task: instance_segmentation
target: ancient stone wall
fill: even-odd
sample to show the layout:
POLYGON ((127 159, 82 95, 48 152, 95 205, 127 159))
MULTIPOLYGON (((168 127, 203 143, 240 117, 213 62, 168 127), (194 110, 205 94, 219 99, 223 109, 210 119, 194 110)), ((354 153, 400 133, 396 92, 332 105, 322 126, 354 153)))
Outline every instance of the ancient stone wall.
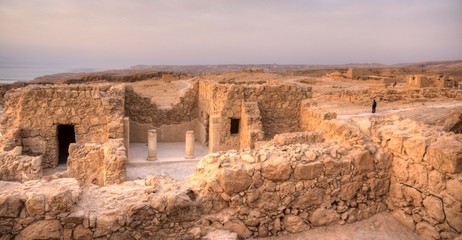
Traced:
POLYGON ((300 107, 300 116, 299 125, 302 130, 307 131, 315 131, 318 127, 323 121, 332 119, 336 119, 336 113, 334 112, 326 112, 312 107, 311 104, 312 105, 310 101, 303 101, 300 107))
POLYGON ((125 106, 126 115, 131 119, 129 120, 142 124, 149 124, 156 128, 168 124, 178 124, 194 120, 198 115, 198 109, 197 98, 199 84, 195 81, 192 88, 188 89, 180 99, 179 103, 175 105, 170 109, 164 109, 158 108, 155 103, 152 102, 150 97, 140 95, 134 91, 132 87, 126 87, 125 106))
POLYGON ((239 148, 240 144, 240 138, 238 134, 234 135, 230 133, 231 125, 231 119, 237 119, 241 120, 242 106, 242 102, 256 102, 261 115, 262 129, 267 139, 271 138, 276 134, 286 132, 294 132, 300 130, 298 123, 300 114, 300 102, 304 99, 311 97, 311 88, 307 87, 303 87, 288 83, 276 82, 224 82, 202 81, 199 87, 199 109, 201 122, 206 125, 205 119, 210 115, 210 129, 214 131, 208 134, 215 139, 209 143, 216 146, 209 146, 209 150, 217 151, 239 148))
POLYGON ((460 234, 461 204, 460 198, 462 161, 462 144, 460 135, 450 134, 440 134, 414 122, 393 117, 358 118, 350 123, 334 119, 321 121, 316 132, 288 133, 279 134, 271 141, 261 144, 257 149, 240 151, 232 150, 225 153, 207 155, 198 165, 195 174, 186 181, 180 182, 159 177, 145 179, 106 187, 87 186, 83 192, 77 183, 65 179, 27 182, 23 184, 0 182, 0 234, 11 237, 64 235, 71 239, 106 237, 112 239, 126 239, 155 238, 170 239, 185 238, 198 239, 211 231, 222 229, 232 231, 245 238, 271 236, 299 232, 310 228, 332 224, 344 224, 367 218, 378 212, 390 209, 395 217, 424 237, 451 239, 460 234), (46 227, 53 228, 46 233, 40 229, 46 227))
POLYGON ((262 125, 260 112, 258 108, 258 103, 254 102, 243 102, 242 105, 241 119, 240 132, 240 149, 247 148, 254 148, 256 142, 264 139, 264 133, 262 130, 262 125))
POLYGON ((57 151, 58 147, 57 132, 59 125, 73 125, 75 129, 75 139, 77 143, 105 143, 108 139, 123 138, 124 90, 121 86, 112 87, 106 84, 101 85, 57 85, 47 86, 31 85, 21 89, 12 90, 6 94, 5 108, 3 113, 0 132, 4 136, 2 149, 15 147, 11 143, 22 144, 24 154, 43 155, 42 167, 53 167, 57 165, 58 161, 57 151), (20 139, 8 139, 15 136, 20 139))
POLYGON ((41 156, 26 156, 22 155, 22 147, 17 147, 12 150, 0 152, 0 180, 5 181, 16 181, 23 182, 31 180, 40 179, 42 176, 42 170, 41 166, 42 158, 41 156))
POLYGON ((68 177, 76 178, 80 182, 86 184, 90 183, 103 186, 101 185, 119 184, 125 181, 125 166, 126 160, 125 149, 123 143, 123 139, 113 139, 104 144, 71 144, 69 148, 69 156, 66 173, 68 177))
POLYGON ((411 75, 407 77, 407 85, 411 87, 421 88, 424 87, 430 87, 433 83, 433 81, 425 76, 423 75, 411 75))
POLYGON ((134 239, 145 238, 158 239, 199 238, 211 230, 222 229, 232 231, 245 238, 271 236, 299 232, 310 228, 337 223, 343 224, 364 219, 386 209, 383 199, 388 191, 389 179, 388 171, 389 163, 380 161, 368 150, 359 146, 336 147, 333 143, 328 142, 311 145, 297 144, 286 146, 270 146, 256 150, 240 152, 234 150, 224 154, 212 154, 201 160, 194 175, 186 183, 160 178, 148 178, 140 181, 105 187, 89 186, 82 189, 75 180, 60 179, 47 182, 43 180, 15 186, 0 181, 0 234, 12 237, 29 237, 64 235, 70 239, 106 237, 112 239, 134 239), (48 228, 46 234, 41 228, 48 228))
POLYGON ((426 239, 452 239, 462 233, 462 136, 449 133, 440 133, 409 120, 398 121, 396 119, 381 120, 379 124, 372 123, 371 127, 374 138, 379 144, 388 149, 393 154, 392 175, 390 188, 387 203, 393 214, 402 224, 415 231, 426 239))
POLYGON ((418 75, 411 75, 407 76, 407 84, 409 87, 422 88, 430 87, 445 88, 458 88, 459 86, 459 81, 448 76, 440 75, 432 75, 428 76, 420 74, 418 75))

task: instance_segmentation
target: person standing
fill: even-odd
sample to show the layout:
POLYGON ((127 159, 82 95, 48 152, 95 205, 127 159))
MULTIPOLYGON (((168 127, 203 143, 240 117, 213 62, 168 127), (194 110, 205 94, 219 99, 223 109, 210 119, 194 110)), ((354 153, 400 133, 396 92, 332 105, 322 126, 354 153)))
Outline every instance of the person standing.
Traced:
POLYGON ((377 104, 375 100, 376 99, 373 99, 372 104, 372 113, 375 113, 376 111, 377 104))

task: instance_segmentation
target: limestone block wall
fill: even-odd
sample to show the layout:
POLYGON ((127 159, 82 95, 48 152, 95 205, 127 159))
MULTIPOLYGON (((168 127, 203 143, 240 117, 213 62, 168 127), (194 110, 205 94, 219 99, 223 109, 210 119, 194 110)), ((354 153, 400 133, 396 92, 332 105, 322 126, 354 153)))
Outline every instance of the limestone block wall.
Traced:
POLYGON ((218 226, 237 233, 243 238, 280 235, 284 231, 292 233, 299 232, 310 228, 337 223, 353 222, 370 216, 387 208, 383 201, 388 191, 389 181, 388 170, 390 166, 389 158, 383 154, 372 155, 366 148, 346 146, 338 148, 329 143, 315 145, 296 144, 280 147, 270 146, 243 152, 229 151, 226 155, 210 154, 199 163, 193 178, 200 183, 193 191, 201 192, 197 200, 210 226, 218 226), (216 216, 217 211, 220 215, 216 216))
POLYGON ((263 140, 264 136, 264 132, 262 130, 262 126, 260 110, 258 108, 258 103, 254 102, 242 102, 242 110, 240 120, 240 149, 247 148, 254 148, 257 141, 263 140))
POLYGON ((22 147, 17 147, 12 150, 0 152, 0 180, 5 181, 15 181, 24 182, 30 180, 40 179, 42 176, 42 170, 41 166, 42 158, 41 156, 26 156, 22 155, 22 147))
MULTIPOLYGON (((21 143, 25 154, 38 155, 43 155, 42 167, 53 167, 57 165, 57 155, 58 151, 57 130, 59 124, 75 125, 75 139, 77 143, 85 142, 102 144, 109 139, 123 138, 124 90, 120 85, 114 87, 104 84, 101 85, 30 85, 24 88, 10 91, 5 95, 5 105, 0 130, 3 136, 15 136, 21 139, 7 139, 3 141, 9 144, 16 142, 21 143), (17 135, 11 134, 10 131, 19 131, 17 135)), ((2 148, 7 147, 3 144, 2 148)))
POLYGON ((113 139, 104 144, 71 144, 69 154, 69 158, 66 173, 68 177, 76 178, 79 182, 88 184, 89 183, 100 185, 120 184, 125 181, 125 172, 126 170, 125 165, 126 161, 125 148, 123 144, 123 139, 113 139))
POLYGON ((396 119, 391 119, 372 126, 375 139, 384 147, 388 148, 393 155, 391 183, 387 203, 393 214, 402 224, 415 231, 426 239, 452 239, 462 233, 462 136, 448 133, 439 133, 428 128, 422 127, 418 124, 409 120, 396 121, 396 119))

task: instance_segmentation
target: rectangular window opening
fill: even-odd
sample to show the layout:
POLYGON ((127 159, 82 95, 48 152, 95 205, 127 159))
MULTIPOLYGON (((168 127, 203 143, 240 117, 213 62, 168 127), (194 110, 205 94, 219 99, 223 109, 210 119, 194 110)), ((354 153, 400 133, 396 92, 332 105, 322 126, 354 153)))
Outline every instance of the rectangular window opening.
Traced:
POLYGON ((239 134, 240 120, 241 119, 230 119, 231 121, 231 126, 230 130, 231 134, 239 134))

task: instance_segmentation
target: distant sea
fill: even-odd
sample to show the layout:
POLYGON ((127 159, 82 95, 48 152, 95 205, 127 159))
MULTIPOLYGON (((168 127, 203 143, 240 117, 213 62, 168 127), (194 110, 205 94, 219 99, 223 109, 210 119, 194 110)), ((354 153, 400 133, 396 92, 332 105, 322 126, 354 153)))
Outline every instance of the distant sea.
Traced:
POLYGON ((34 78, 46 75, 61 73, 68 73, 72 72, 76 73, 81 72, 93 72, 101 69, 72 69, 62 68, 40 67, 13 66, 0 66, 0 84, 7 84, 19 81, 24 81, 26 82, 34 79, 34 78))

